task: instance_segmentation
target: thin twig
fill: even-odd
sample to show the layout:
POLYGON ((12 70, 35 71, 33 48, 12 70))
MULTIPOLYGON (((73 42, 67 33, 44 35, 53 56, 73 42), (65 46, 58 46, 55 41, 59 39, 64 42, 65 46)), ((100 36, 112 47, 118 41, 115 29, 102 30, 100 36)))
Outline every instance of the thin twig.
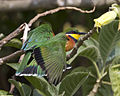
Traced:
POLYGON ((7 56, 0 58, 0 65, 7 62, 11 59, 15 57, 16 57, 20 56, 25 53, 23 50, 18 50, 20 51, 17 51, 7 56))
POLYGON ((101 80, 98 79, 96 82, 96 83, 93 88, 92 91, 90 91, 89 95, 86 96, 95 96, 97 92, 99 87, 100 87, 101 80))
POLYGON ((88 39, 92 34, 96 32, 96 27, 95 27, 91 30, 89 31, 91 32, 89 32, 84 36, 79 39, 81 40, 79 40, 77 45, 76 45, 71 53, 67 55, 67 61, 73 57, 77 52, 78 48, 82 45, 84 41, 88 39))
POLYGON ((41 17, 46 16, 46 15, 55 13, 61 10, 67 10, 65 9, 70 10, 74 10, 78 11, 82 13, 91 13, 95 11, 95 7, 94 5, 93 9, 88 11, 89 10, 83 10, 79 8, 73 7, 59 7, 55 9, 50 10, 36 15, 33 19, 32 18, 28 24, 30 28, 31 27, 33 23, 41 17))

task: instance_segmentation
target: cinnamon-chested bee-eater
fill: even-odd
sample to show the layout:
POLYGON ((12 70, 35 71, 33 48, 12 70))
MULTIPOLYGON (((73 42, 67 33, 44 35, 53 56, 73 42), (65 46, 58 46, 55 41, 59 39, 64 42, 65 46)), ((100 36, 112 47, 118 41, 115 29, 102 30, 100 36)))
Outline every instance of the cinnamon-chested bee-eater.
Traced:
POLYGON ((56 82, 62 75, 64 66, 66 66, 66 51, 68 51, 72 49, 75 45, 80 36, 85 34, 87 33, 81 32, 80 32, 72 30, 68 32, 64 33, 60 33, 55 36, 54 35, 51 28, 48 24, 44 24, 30 32, 27 40, 23 46, 22 48, 25 52, 26 50, 26 54, 17 72, 16 73, 17 76, 44 76, 46 73, 48 78, 51 83, 56 82), (30 57, 31 57, 31 52, 32 52, 33 59, 32 64, 27 65, 28 62, 30 57), (24 63, 25 61, 25 65, 24 63))

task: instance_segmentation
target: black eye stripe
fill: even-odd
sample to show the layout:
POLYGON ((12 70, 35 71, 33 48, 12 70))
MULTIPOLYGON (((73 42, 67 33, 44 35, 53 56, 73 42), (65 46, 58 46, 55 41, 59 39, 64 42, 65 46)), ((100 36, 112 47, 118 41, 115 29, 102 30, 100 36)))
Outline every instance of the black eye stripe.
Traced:
POLYGON ((73 37, 69 35, 69 37, 73 39, 75 42, 75 44, 78 40, 73 37))
POLYGON ((66 32, 66 34, 78 34, 82 35, 83 34, 88 34, 84 32, 83 32, 71 31, 70 32, 66 32))

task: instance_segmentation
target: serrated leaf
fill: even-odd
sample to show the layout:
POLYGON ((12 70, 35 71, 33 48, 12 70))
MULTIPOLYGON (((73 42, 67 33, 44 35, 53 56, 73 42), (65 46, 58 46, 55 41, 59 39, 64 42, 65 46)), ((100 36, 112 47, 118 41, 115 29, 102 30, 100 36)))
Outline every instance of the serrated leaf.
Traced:
POLYGON ((15 38, 11 40, 6 44, 4 45, 7 46, 8 46, 20 49, 22 47, 22 43, 19 39, 15 38))
POLYGON ((30 96, 31 94, 31 88, 27 85, 23 83, 18 82, 12 79, 9 79, 8 81, 16 86, 16 87, 20 93, 21 96, 30 96))
POLYGON ((115 21, 111 22, 111 23, 106 25, 101 28, 99 38, 99 48, 101 56, 103 60, 103 64, 105 65, 107 59, 111 52, 117 41, 120 37, 118 36, 120 36, 120 32, 118 30, 118 23, 120 22, 116 21, 115 21))
POLYGON ((7 65, 16 70, 18 70, 18 69, 20 65, 19 63, 7 63, 7 65))
POLYGON ((59 94, 63 94, 61 93, 65 92, 64 96, 73 96, 80 87, 85 81, 88 77, 89 74, 86 72, 81 72, 83 73, 79 72, 74 72, 74 73, 67 75, 62 81, 60 85, 59 92, 59 94))
POLYGON ((44 94, 47 96, 52 96, 49 91, 50 86, 48 82, 43 78, 42 77, 38 78, 40 77, 36 77, 28 76, 30 77, 26 76, 25 78, 31 83, 33 87, 38 89, 44 94))

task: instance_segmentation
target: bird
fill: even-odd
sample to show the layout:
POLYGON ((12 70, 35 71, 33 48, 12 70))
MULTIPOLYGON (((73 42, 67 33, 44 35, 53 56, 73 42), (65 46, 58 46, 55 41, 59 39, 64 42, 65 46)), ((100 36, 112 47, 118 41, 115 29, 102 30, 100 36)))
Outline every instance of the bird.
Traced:
POLYGON ((76 30, 71 30, 66 32, 62 32, 56 35, 55 36, 52 30, 50 25, 48 24, 42 24, 42 25, 36 28, 30 32, 28 38, 24 44, 23 45, 21 49, 25 51, 26 51, 25 55, 15 75, 18 76, 36 76, 40 77, 47 76, 48 79, 50 83, 52 83, 56 82, 60 80, 63 72, 64 66, 66 66, 66 51, 68 51, 72 50, 75 45, 79 39, 81 35, 85 35, 87 33, 83 32, 79 32, 76 30), (28 62, 31 56, 34 58, 31 62, 29 65, 28 62))

